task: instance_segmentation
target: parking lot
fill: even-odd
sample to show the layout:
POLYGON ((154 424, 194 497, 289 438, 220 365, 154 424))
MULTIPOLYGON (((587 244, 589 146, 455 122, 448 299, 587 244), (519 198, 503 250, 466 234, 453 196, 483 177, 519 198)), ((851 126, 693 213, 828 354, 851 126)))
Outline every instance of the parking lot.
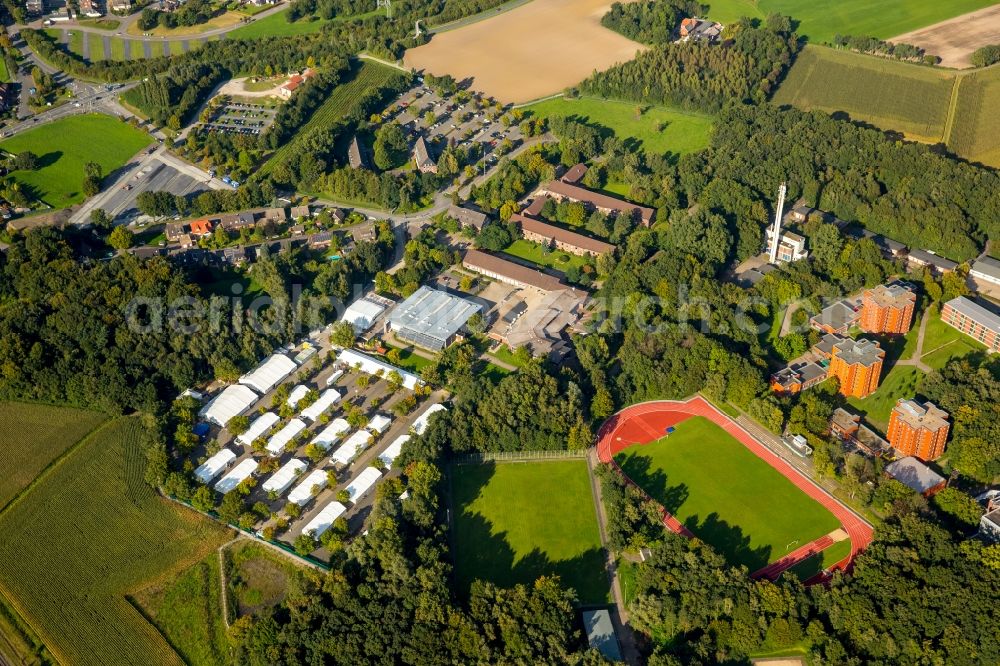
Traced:
POLYGON ((264 132, 273 124, 277 111, 276 107, 259 104, 229 101, 219 105, 213 114, 211 120, 203 125, 206 130, 235 134, 259 135, 264 132))
POLYGON ((208 190, 208 185, 166 164, 157 158, 144 166, 134 163, 126 166, 134 170, 126 179, 105 195, 101 207, 118 223, 131 223, 143 216, 136 206, 136 199, 142 191, 168 191, 176 195, 186 196, 208 190))
POLYGON ((481 158, 477 166, 489 166, 499 159, 498 149, 505 138, 516 146, 524 139, 518 127, 505 127, 501 119, 507 111, 498 109, 495 101, 471 91, 464 91, 443 97, 426 86, 418 85, 403 93, 383 114, 383 120, 398 122, 410 136, 411 141, 421 134, 440 152, 450 141, 461 147, 479 147, 481 158))

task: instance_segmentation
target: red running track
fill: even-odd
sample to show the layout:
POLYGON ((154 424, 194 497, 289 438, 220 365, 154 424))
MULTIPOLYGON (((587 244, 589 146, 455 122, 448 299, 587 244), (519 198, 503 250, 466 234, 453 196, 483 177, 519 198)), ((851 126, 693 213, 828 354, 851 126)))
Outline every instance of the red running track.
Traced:
MULTIPOLYGON (((659 440, 666 435, 666 429, 694 416, 701 416, 712 420, 754 453, 791 481, 801 490, 829 510, 839 521, 851 540, 852 549, 848 556, 829 568, 847 570, 856 556, 866 548, 873 538, 872 527, 806 476, 759 442, 739 425, 700 396, 696 396, 683 401, 653 401, 630 406, 610 417, 601 427, 597 435, 598 456, 602 462, 611 464, 628 479, 614 460, 615 455, 631 445, 648 443, 659 440)), ((814 553, 807 544, 797 551, 783 557, 756 573, 761 575, 778 574, 814 553), (802 555, 797 561, 789 559, 797 555, 802 555)), ((664 522, 672 531, 689 537, 693 535, 673 516, 664 509, 664 522)), ((817 576, 807 582, 819 582, 823 577, 817 576)))

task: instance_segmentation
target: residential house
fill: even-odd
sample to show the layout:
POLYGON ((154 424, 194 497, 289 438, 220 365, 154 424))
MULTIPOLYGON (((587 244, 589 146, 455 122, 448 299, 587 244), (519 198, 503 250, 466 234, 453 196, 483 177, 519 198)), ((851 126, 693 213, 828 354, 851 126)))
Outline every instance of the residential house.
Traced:
POLYGON ((882 456, 889 452, 891 448, 888 442, 873 431, 860 422, 861 417, 842 408, 836 408, 833 413, 830 423, 830 431, 832 435, 837 437, 846 445, 863 454, 873 457, 882 456))
POLYGON ((578 185, 582 180, 588 171, 588 167, 582 163, 578 163, 565 172, 560 178, 562 182, 574 185, 578 185))
POLYGON ((26 0, 25 5, 26 13, 30 16, 39 16, 43 14, 45 10, 43 0, 26 0))
POLYGON ((176 242, 180 240, 182 236, 188 232, 187 226, 182 223, 168 223, 165 225, 164 234, 168 242, 176 242))
POLYGON ((313 234, 308 237, 308 244, 310 248, 316 249, 327 248, 332 244, 333 232, 329 231, 325 231, 313 234))
POLYGON ((305 232, 305 227, 301 224, 297 224, 290 227, 289 232, 293 235, 303 235, 305 232))
POLYGON ((345 221, 347 216, 344 210, 339 208, 329 208, 330 213, 331 217, 336 224, 343 224, 345 221))
POLYGON ((376 238, 376 233, 374 223, 370 222, 355 226, 351 230, 351 234, 355 243, 368 242, 373 242, 376 238))
POLYGON ((303 218, 310 218, 312 214, 309 205, 302 205, 300 206, 292 207, 290 210, 290 216, 293 220, 297 220, 303 218))
POLYGON ((348 147, 348 162, 351 168, 357 169, 368 168, 368 164, 365 153, 356 134, 352 139, 348 147))
POLYGON ((983 538, 991 543, 995 543, 1000 542, 1000 506, 987 511, 980 519, 980 534, 983 538))
POLYGON ((99 6, 95 0, 78 0, 79 9, 81 14, 90 18, 94 18, 102 16, 99 6))
POLYGON ((283 224, 287 219, 287 209, 283 208, 269 208, 264 210, 262 217, 264 221, 270 222, 276 224, 283 224))
POLYGON ((290 99, 294 92, 315 75, 314 70, 307 69, 300 74, 294 74, 289 77, 288 81, 279 88, 279 95, 282 99, 286 100, 290 99))
POLYGON ((195 244, 193 237, 189 233, 185 233, 178 239, 179 241, 180 248, 183 249, 193 248, 195 244))
POLYGON ((211 234, 213 230, 213 222, 207 219, 193 220, 189 225, 189 233, 194 236, 205 236, 211 234))
POLYGON ((488 219, 486 214, 468 207, 452 205, 448 210, 448 216, 456 220, 464 227, 470 227, 475 229, 480 232, 488 219))
POLYGON ((247 261, 247 253, 244 247, 239 246, 235 247, 230 247, 222 249, 222 258, 225 263, 236 266, 241 265, 247 261))
POLYGON ((689 17, 682 20, 679 30, 681 41, 703 41, 711 43, 718 41, 721 36, 723 28, 722 24, 704 19, 693 17, 689 17))

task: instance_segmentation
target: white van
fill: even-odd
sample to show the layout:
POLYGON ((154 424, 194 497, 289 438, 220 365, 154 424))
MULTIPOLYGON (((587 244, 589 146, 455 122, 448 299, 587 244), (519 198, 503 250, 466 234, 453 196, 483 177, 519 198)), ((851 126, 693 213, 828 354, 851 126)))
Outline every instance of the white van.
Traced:
POLYGON ((327 378, 326 382, 326 386, 329 387, 333 385, 339 378, 343 376, 345 370, 337 369, 327 378))

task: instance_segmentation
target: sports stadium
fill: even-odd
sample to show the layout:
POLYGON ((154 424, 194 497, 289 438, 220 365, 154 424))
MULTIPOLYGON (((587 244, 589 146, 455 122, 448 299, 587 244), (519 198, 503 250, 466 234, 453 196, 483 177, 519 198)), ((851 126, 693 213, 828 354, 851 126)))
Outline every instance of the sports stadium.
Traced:
POLYGON ((598 454, 601 461, 612 465, 663 508, 665 526, 676 533, 705 540, 735 564, 746 565, 754 578, 775 579, 787 570, 808 571, 807 582, 820 582, 833 569, 846 569, 872 539, 872 527, 802 473, 759 442, 735 422, 699 396, 683 401, 654 401, 630 406, 605 421, 598 434, 598 454))

